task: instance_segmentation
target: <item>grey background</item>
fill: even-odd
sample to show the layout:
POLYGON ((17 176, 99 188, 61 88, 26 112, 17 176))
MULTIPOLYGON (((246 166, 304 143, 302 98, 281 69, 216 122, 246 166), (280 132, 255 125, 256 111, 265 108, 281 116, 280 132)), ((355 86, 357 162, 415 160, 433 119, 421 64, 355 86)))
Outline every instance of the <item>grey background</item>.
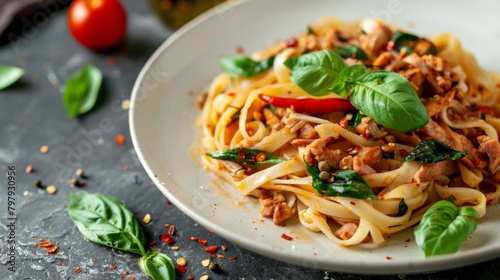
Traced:
POLYGON ((3 175, 0 179, 0 279, 121 279, 120 274, 126 271, 137 279, 149 279, 137 267, 138 255, 125 253, 89 242, 80 234, 66 213, 70 192, 98 193, 115 196, 127 205, 141 222, 149 240, 156 241, 154 248, 170 256, 174 261, 181 256, 188 260, 188 272, 178 275, 178 279, 186 279, 189 274, 198 279, 207 272, 212 279, 434 279, 500 279, 500 259, 458 269, 429 274, 381 276, 351 275, 299 267, 261 256, 234 245, 210 233, 170 204, 149 179, 139 162, 130 140, 128 125, 128 112, 120 108, 121 101, 129 99, 133 84, 141 68, 152 53, 173 31, 153 16, 147 1, 123 0, 128 13, 129 21, 127 37, 123 45, 111 51, 98 53, 87 50, 76 43, 69 34, 66 21, 67 9, 59 1, 57 12, 49 14, 41 10, 38 14, 25 16, 25 20, 7 31, 8 36, 0 40, 0 63, 20 66, 26 69, 24 77, 14 85, 0 93, 0 170, 4 175, 10 165, 16 167, 16 273, 8 272, 7 213, 7 180, 3 175), (86 63, 93 63, 104 73, 104 82, 99 102, 92 112, 77 119, 68 119, 63 107, 60 90, 68 76, 86 63), (225 259, 213 259, 222 267, 223 273, 216 274, 201 265, 201 260, 210 257, 197 242, 189 240, 189 236, 204 238, 212 245, 226 245, 225 259), (167 232, 164 223, 176 225, 174 238, 180 250, 174 251, 159 239, 160 235, 167 232), (74 171, 81 166, 88 175, 86 187, 76 188, 68 185, 67 180, 74 177, 74 171), (61 246, 56 254, 46 254, 43 248, 37 248, 38 238, 47 239, 61 246), (38 179, 45 185, 54 184, 58 190, 56 194, 49 195, 35 187, 33 182, 38 179), (117 134, 124 134, 128 140, 121 148, 113 142, 117 134), (151 213, 152 221, 146 225, 141 221, 146 213, 151 213), (47 155, 38 151, 43 144, 51 147, 47 155), (36 170, 29 174, 23 172, 30 163, 36 170), (110 263, 116 263, 116 269, 109 270, 110 263), (79 266, 82 270, 79 275, 74 272, 79 266), (236 256, 237 260, 229 261, 229 256, 236 256), (99 128, 105 122, 107 129, 99 128))

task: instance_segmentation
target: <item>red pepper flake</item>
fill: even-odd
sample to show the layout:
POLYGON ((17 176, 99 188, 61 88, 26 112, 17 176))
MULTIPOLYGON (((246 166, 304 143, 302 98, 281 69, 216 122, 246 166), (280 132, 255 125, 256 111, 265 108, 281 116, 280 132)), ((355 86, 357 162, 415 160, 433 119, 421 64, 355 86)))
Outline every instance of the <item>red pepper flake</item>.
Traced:
POLYGON ((164 234, 161 236, 161 240, 169 245, 171 245, 175 243, 174 239, 168 234, 164 234))
POLYGON ((221 254, 217 254, 216 257, 219 258, 225 258, 225 256, 221 254))
POLYGON ((81 272, 81 268, 79 267, 75 269, 75 274, 79 274, 81 272))
POLYGON ((221 248, 224 252, 225 251, 227 250, 227 246, 223 245, 222 244, 221 248))
POLYGON ((121 168, 123 168, 123 170, 127 171, 129 169, 128 165, 125 165, 121 168))
POLYGON ((353 201, 350 201, 351 206, 352 205, 356 205, 357 204, 353 201))
POLYGON ((206 248, 205 249, 206 252, 213 254, 217 251, 218 247, 219 246, 213 245, 211 246, 210 246, 206 248))
POLYGON ((282 238, 289 241, 294 239, 292 237, 288 235, 283 233, 281 236, 281 238, 282 238))
POLYGON ((241 46, 237 46, 236 49, 236 53, 239 54, 243 54, 245 53, 245 49, 241 46))
POLYGON ((197 241, 198 239, 197 238, 193 236, 189 236, 188 238, 193 241, 197 241))
POLYGON ((32 166, 31 164, 27 166, 25 170, 25 173, 28 174, 32 172, 33 172, 33 164, 32 166))
POLYGON ((44 247, 44 248, 52 246, 52 244, 50 240, 45 240, 47 241, 40 240, 39 243, 39 247, 44 247))
POLYGON ((411 243, 411 239, 409 237, 405 242, 409 243, 410 241, 411 243))
POLYGON ((131 280, 135 280, 135 276, 131 275, 129 275, 128 274, 127 279, 131 280))
POLYGON ((150 246, 156 245, 156 240, 155 242, 154 240, 150 242, 149 245, 150 246))
POLYGON ((116 269, 116 264, 114 263, 112 263, 109 268, 112 269, 110 270, 116 269))
POLYGON ((126 270, 125 272, 121 273, 120 277, 123 279, 124 278, 125 278, 128 273, 126 270))
POLYGON ((120 134, 116 135, 114 140, 116 145, 123 145, 125 143, 125 139, 126 140, 124 135, 123 134, 120 134))
POLYGON ((207 240, 205 239, 200 238, 198 241, 200 245, 201 244, 203 246, 205 246, 207 244, 207 240))
POLYGON ((187 279, 189 280, 193 280, 196 278, 192 275, 188 275, 187 279))
POLYGON ((59 262, 55 265, 60 266, 64 265, 61 263, 63 262, 59 262))
POLYGON ((392 257, 388 256, 386 256, 387 261, 388 260, 392 260, 392 257))
POLYGON ((166 201, 166 205, 171 205, 172 203, 170 201, 166 201))
POLYGON ((46 253, 48 254, 52 254, 56 253, 59 247, 60 246, 48 246, 50 247, 46 247, 46 253))
POLYGON ((228 260, 232 261, 237 259, 237 256, 232 256, 228 258, 230 259, 228 260))
POLYGON ((405 157, 409 154, 408 151, 407 151, 404 149, 400 149, 399 151, 401 156, 404 157, 405 157))
POLYGON ((175 226, 171 225, 170 225, 168 230, 168 234, 173 235, 175 230, 175 226))
POLYGON ((298 42, 296 38, 292 38, 288 40, 287 40, 285 44, 286 44, 286 47, 291 48, 296 47, 298 44, 298 42))
POLYGON ((112 57, 108 58, 108 63, 113 66, 115 65, 117 60, 116 59, 115 57, 112 57))
POLYGON ((492 204, 493 200, 494 199, 488 199, 486 203, 487 206, 490 206, 492 204))
POLYGON ((175 268, 176 270, 182 273, 185 273, 188 269, 187 267, 179 265, 178 264, 175 268))

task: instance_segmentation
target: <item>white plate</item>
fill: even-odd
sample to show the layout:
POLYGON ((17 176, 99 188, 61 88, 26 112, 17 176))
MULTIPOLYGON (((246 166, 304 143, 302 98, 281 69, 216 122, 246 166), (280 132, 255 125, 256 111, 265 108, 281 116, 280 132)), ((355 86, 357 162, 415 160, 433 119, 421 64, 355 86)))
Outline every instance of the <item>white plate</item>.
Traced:
POLYGON ((464 45, 475 54, 481 65, 491 70, 500 71, 500 62, 497 51, 500 44, 499 1, 441 1, 378 1, 316 0, 312 1, 294 0, 257 0, 223 4, 189 23, 169 38, 151 57, 140 74, 133 90, 130 114, 130 127, 134 145, 142 164, 151 178, 161 191, 182 211, 205 227, 226 239, 248 249, 269 257, 308 267, 352 273, 392 274, 434 271, 472 264, 500 256, 500 218, 499 207, 490 208, 487 215, 479 223, 478 229, 456 254, 426 259, 414 243, 411 230, 392 236, 384 246, 376 249, 360 247, 343 248, 331 243, 323 235, 307 231, 296 221, 287 222, 287 227, 277 227, 270 220, 260 218, 257 201, 244 197, 226 185, 213 184, 213 177, 194 164, 189 154, 190 147, 200 134, 194 124, 200 112, 197 108, 196 98, 209 84, 212 78, 221 71, 217 60, 224 55, 234 54, 236 47, 241 46, 249 53, 268 46, 279 39, 286 39, 305 29, 308 24, 324 16, 334 16, 346 20, 355 20, 368 17, 380 17, 418 34, 431 35, 443 32, 451 32, 461 39, 464 45), (283 232, 294 237, 294 241, 286 241, 280 237, 283 232))

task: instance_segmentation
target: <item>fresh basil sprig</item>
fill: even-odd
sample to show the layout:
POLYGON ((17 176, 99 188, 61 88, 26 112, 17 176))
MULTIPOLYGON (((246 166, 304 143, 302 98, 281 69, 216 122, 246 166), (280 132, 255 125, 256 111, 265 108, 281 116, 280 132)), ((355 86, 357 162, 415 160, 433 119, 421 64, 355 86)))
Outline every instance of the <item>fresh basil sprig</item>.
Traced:
POLYGON ((405 132, 409 132, 422 127, 428 123, 428 117, 425 107, 420 101, 417 94, 409 82, 398 73, 382 70, 367 72, 366 67, 362 65, 347 66, 340 55, 328 50, 322 50, 286 60, 284 64, 292 70, 291 80, 308 93, 315 96, 328 94, 332 91, 344 97, 349 96, 352 105, 383 126, 405 132))
POLYGON ((313 180, 312 185, 319 194, 329 196, 339 196, 356 198, 361 199, 376 199, 377 197, 363 178, 353 170, 337 170, 332 173, 333 179, 333 183, 325 182, 319 177, 320 171, 317 166, 310 166, 306 161, 305 163, 307 172, 311 175, 313 180))
POLYGON ((229 56, 221 58, 219 62, 224 71, 228 73, 231 77, 252 77, 257 75, 271 68, 274 62, 274 56, 268 59, 263 61, 256 61, 247 56, 241 55, 235 56, 229 56))
POLYGON ((262 165, 277 164, 283 162, 283 159, 270 153, 263 151, 255 149, 241 148, 233 148, 224 150, 211 152, 207 152, 206 155, 212 158, 222 160, 227 160, 244 163, 251 165, 262 165))
POLYGON ((475 219, 479 217, 478 212, 473 208, 469 206, 456 207, 454 203, 448 200, 441 200, 430 207, 423 216, 417 228, 414 232, 417 244, 424 252, 426 256, 433 256, 457 252, 461 244, 470 236, 477 226, 475 219))
POLYGON ((361 61, 365 61, 369 59, 366 53, 359 47, 355 45, 351 44, 348 44, 344 46, 338 46, 334 47, 334 49, 338 54, 344 58, 353 58, 357 59, 361 61))
POLYGON ((14 83, 20 78, 24 75, 25 71, 24 69, 18 67, 7 65, 0 64, 0 90, 1 90, 8 87, 14 83))
POLYGON ((139 223, 130 210, 120 201, 114 197, 92 194, 71 194, 68 210, 69 215, 76 225, 81 233, 88 239, 93 242, 121 250, 141 254, 142 258, 139 261, 139 268, 156 280, 160 280, 175 279, 175 272, 172 261, 166 255, 156 252, 146 252, 144 248, 146 242, 146 238, 139 223))
POLYGON ((422 163, 434 163, 446 160, 456 160, 461 158, 467 155, 467 152, 456 151, 446 144, 436 139, 428 139, 430 140, 425 140, 415 146, 413 150, 405 157, 404 161, 416 161, 422 163))
POLYGON ((102 82, 102 73, 98 68, 92 65, 86 65, 71 76, 70 76, 65 85, 63 96, 63 102, 66 110, 69 117, 73 118, 86 113, 94 107, 99 93, 102 82))

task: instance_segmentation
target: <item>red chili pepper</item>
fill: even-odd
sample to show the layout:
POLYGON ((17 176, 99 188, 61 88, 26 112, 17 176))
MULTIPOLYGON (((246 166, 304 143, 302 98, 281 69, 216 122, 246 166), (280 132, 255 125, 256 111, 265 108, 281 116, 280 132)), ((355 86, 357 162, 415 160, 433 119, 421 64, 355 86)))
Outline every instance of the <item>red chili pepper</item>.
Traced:
POLYGON ((171 245, 175 243, 174 239, 168 234, 164 234, 161 236, 161 240, 169 245, 171 245))
POLYGON ((340 98, 315 99, 309 98, 288 98, 269 96, 260 94, 259 97, 264 101, 273 106, 278 107, 293 107, 296 111, 314 114, 321 114, 338 111, 354 110, 355 108, 348 99, 340 98))
POLYGON ((211 246, 210 246, 206 248, 205 249, 206 252, 211 253, 215 253, 217 251, 218 247, 219 246, 213 245, 211 246))
POLYGON ((189 269, 180 265, 177 265, 175 268, 176 270, 182 273, 184 273, 189 269))

